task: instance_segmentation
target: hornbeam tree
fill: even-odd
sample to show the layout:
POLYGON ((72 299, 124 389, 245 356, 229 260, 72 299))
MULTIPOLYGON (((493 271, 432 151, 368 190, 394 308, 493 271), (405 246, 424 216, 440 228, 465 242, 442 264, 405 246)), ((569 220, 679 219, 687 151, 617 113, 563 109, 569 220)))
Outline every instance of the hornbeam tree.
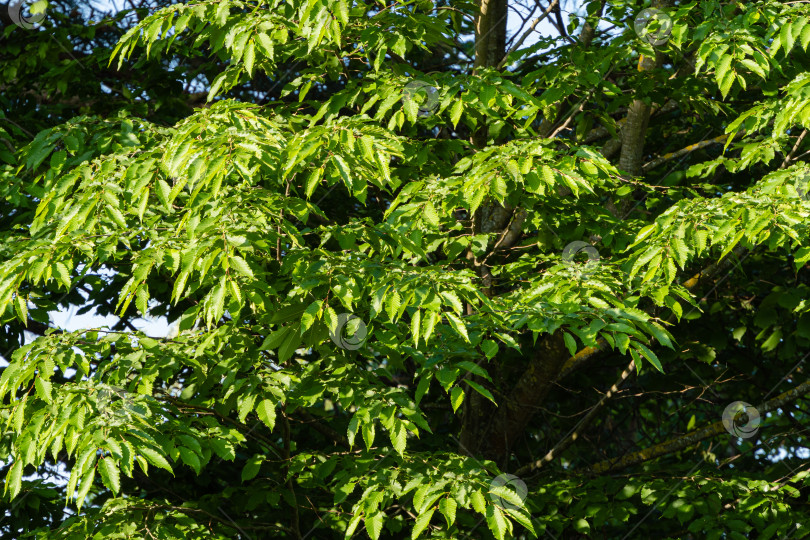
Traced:
POLYGON ((4 4, 0 40, 0 354, 0 470, 4 479, 0 536, 17 538, 393 538, 803 538, 810 528, 806 357, 810 355, 810 166, 810 4, 767 0, 745 2, 429 0, 135 0, 113 14, 72 0, 4 4), (56 326, 48 314, 71 309, 118 317, 111 327, 56 326), (174 323, 168 336, 137 329, 139 319, 163 317, 174 323))

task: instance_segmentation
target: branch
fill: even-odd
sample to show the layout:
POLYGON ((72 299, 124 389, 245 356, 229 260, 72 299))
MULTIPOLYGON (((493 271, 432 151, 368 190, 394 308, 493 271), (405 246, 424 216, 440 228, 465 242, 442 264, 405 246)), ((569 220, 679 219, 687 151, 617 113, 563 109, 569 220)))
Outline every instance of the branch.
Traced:
POLYGON ((171 510, 187 514, 201 513, 223 525, 236 530, 242 529, 251 530, 277 530, 289 532, 289 529, 277 524, 258 524, 251 526, 244 525, 238 526, 224 519, 201 508, 195 508, 165 504, 148 504, 144 503, 131 505, 126 507, 127 510, 141 510, 151 512, 156 509, 171 510))
POLYGON ((503 249, 507 249, 513 245, 521 237, 523 224, 527 216, 527 211, 524 207, 512 212, 512 217, 507 227, 504 228, 498 240, 489 253, 485 257, 480 264, 485 264, 489 257, 499 250, 503 249))
POLYGON ((545 399, 555 382, 568 356, 562 333, 557 332, 540 341, 526 371, 522 374, 518 383, 508 396, 505 403, 498 407, 488 438, 489 449, 496 462, 504 461, 509 449, 528 423, 538 407, 545 399))
MULTIPOLYGON (((725 427, 722 421, 719 421, 676 438, 640 451, 612 460, 605 460, 583 470, 587 473, 600 474, 613 471, 643 462, 687 448, 701 441, 715 436, 725 431, 725 427)), ((780 408, 810 392, 810 378, 796 387, 761 405, 756 408, 761 414, 780 408)))
POLYGON ((507 61, 508 57, 519 48, 528 36, 533 32, 537 25, 545 19, 559 2, 559 0, 553 0, 545 11, 533 21, 532 25, 529 28, 507 52, 498 64, 497 63, 496 69, 500 70, 507 61))
MULTIPOLYGON (((604 339, 598 339, 595 347, 586 347, 577 352, 574 356, 569 358, 565 363, 557 380, 561 380, 584 365, 590 360, 596 357, 598 353, 609 350, 609 345, 604 339)), ((697 273, 681 285, 690 291, 697 286, 700 282, 712 278, 733 264, 731 258, 726 258, 721 261, 708 266, 697 273)), ((743 246, 737 246, 732 251, 737 257, 741 257, 746 250, 743 246)))
POLYGON ((348 449, 350 448, 347 439, 340 433, 328 426, 323 424, 315 417, 306 411, 302 409, 298 412, 305 420, 308 423, 317 431, 348 449))
POLYGON ((303 540, 300 530, 299 521, 299 509, 293 480, 291 455, 290 448, 291 434, 289 420, 286 409, 286 404, 284 404, 281 409, 284 445, 283 450, 283 456, 287 463, 286 471, 288 477, 287 484, 292 502, 293 512, 291 518, 292 529, 294 536, 297 540, 303 540))
POLYGON ((166 392, 153 396, 156 400, 166 401, 180 408, 189 408, 194 410, 203 411, 213 415, 220 419, 220 420, 237 428, 240 430, 280 452, 283 451, 276 443, 266 437, 254 432, 253 429, 237 420, 234 420, 220 413, 214 409, 188 403, 176 398, 166 392))
POLYGON ((666 162, 680 157, 697 150, 701 149, 710 145, 724 142, 729 136, 729 134, 724 134, 717 137, 690 145, 677 151, 665 154, 647 163, 642 166, 642 171, 646 172, 666 162))
POLYGON ((809 130, 804 129, 797 139, 797 140, 789 154, 785 158, 779 169, 783 169, 786 168, 797 152, 803 140, 806 136, 809 130))
MULTIPOLYGON (((511 446, 531 419, 537 407, 542 404, 551 388, 556 382, 587 363, 601 352, 609 349, 608 343, 603 339, 598 340, 595 347, 587 347, 569 358, 560 333, 552 334, 538 346, 538 351, 503 405, 498 408, 488 433, 489 457, 497 462, 503 462, 511 446)), ((726 258, 700 271, 682 285, 688 290, 693 288, 706 277, 711 278, 732 264, 731 258, 726 258)), ((737 246, 732 252, 739 256, 746 250, 741 246, 737 246)))
MULTIPOLYGON (((618 167, 634 176, 639 176, 642 170, 642 161, 644 154, 644 149, 652 107, 645 102, 639 94, 629 105, 625 123, 622 132, 621 142, 622 144, 618 167)), ((653 57, 649 57, 642 54, 639 56, 638 67, 638 72, 650 72, 662 66, 663 62, 663 55, 656 50, 653 57)), ((653 0, 652 5, 655 9, 669 4, 671 0, 653 0)))
MULTIPOLYGON (((610 136, 610 131, 603 125, 592 129, 585 137, 583 141, 585 144, 589 144, 600 139, 610 136)), ((669 100, 664 105, 659 108, 653 108, 650 114, 655 115, 670 112, 675 109, 679 108, 679 103, 674 100, 669 100)), ((625 122, 625 118, 621 118, 616 121, 617 131, 620 131, 622 126, 625 122)), ((626 114, 627 109, 620 109, 615 112, 610 114, 611 116, 620 113, 626 114)))
POLYGON ((561 36, 574 45, 577 42, 567 33, 563 19, 561 10, 558 5, 553 11, 555 16, 556 22, 552 21, 552 25, 554 25, 557 29, 561 36))
POLYGON ((586 416, 582 418, 566 437, 561 440, 542 458, 522 467, 515 472, 518 477, 538 469, 555 458, 563 452, 574 442, 578 439, 583 430, 587 428, 607 402, 627 379, 635 368, 634 359, 629 364, 621 374, 618 380, 611 387, 595 406, 593 406, 586 416))

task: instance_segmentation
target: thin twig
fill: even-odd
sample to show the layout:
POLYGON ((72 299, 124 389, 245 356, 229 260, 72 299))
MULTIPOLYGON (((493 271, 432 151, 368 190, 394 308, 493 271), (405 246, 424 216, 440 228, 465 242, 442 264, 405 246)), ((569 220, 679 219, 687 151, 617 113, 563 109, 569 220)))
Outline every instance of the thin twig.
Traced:
POLYGON ((808 130, 804 129, 797 139, 797 140, 789 154, 785 158, 785 159, 781 165, 780 169, 786 168, 792 160, 794 156, 798 150, 804 138, 806 137, 808 130))
POLYGON ((619 378, 604 395, 597 404, 593 406, 586 416, 581 419, 573 429, 562 439, 542 458, 520 468, 515 474, 520 476, 538 469, 558 456, 569 447, 572 443, 578 439, 584 429, 586 429, 611 397, 617 392, 619 388, 627 379, 633 371, 635 366, 635 360, 631 361, 621 374, 619 378))
POLYGON ((559 0, 553 0, 547 9, 539 16, 535 19, 529 28, 509 50, 498 64, 497 63, 496 69, 501 69, 507 61, 509 56, 519 48, 527 38, 535 29, 537 25, 545 19, 559 2, 559 0))

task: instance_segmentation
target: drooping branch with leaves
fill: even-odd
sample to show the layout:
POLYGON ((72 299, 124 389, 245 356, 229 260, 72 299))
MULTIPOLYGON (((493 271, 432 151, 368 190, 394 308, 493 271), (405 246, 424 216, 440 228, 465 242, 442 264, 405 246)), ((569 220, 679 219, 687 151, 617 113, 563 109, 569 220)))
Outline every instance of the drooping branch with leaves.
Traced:
POLYGON ((124 11, 94 18, 69 2, 53 2, 40 29, 7 24, 2 34, 0 145, 0 312, 7 364, 0 368, 0 459, 7 513, 0 517, 0 530, 17 538, 245 538, 526 538, 533 537, 800 538, 807 527, 807 384, 805 355, 809 355, 810 153, 810 9, 805 3, 543 2, 352 2, 348 0, 204 0, 182 3, 135 1, 124 11), (48 313, 73 307, 119 318, 109 327, 55 328, 48 313), (723 413, 735 401, 761 406, 762 425, 742 435, 723 413), (175 324, 167 337, 136 329, 137 321, 162 316, 175 324), (639 12, 647 7, 659 26, 638 32, 639 12), (520 14, 523 28, 509 28, 509 12, 520 14))

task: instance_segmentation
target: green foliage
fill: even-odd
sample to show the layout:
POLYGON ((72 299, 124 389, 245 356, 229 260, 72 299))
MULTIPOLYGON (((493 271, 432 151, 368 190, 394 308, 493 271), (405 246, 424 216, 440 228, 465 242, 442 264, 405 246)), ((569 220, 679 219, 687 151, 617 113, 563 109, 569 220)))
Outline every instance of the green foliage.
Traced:
MULTIPOLYGON (((810 256, 810 204, 804 184, 810 111, 810 11, 806 4, 695 2, 667 10, 674 23, 671 39, 656 53, 670 59, 649 71, 636 69, 654 50, 631 31, 636 8, 624 2, 586 2, 621 31, 597 35, 595 48, 561 36, 513 51, 508 69, 466 69, 464 36, 478 6, 467 2, 387 4, 341 0, 205 0, 164 6, 129 24, 122 14, 81 30, 68 11, 55 17, 56 37, 9 26, 0 45, 5 60, 0 84, 22 91, 40 69, 43 92, 63 93, 82 76, 51 49, 54 38, 96 39, 95 32, 114 27, 115 44, 101 40, 79 67, 113 86, 109 93, 82 85, 80 107, 4 98, 0 119, 0 316, 11 350, 0 376, 0 454, 5 474, 3 495, 16 519, 8 530, 32 538, 306 538, 505 538, 603 536, 734 538, 800 537, 806 524, 807 470, 775 470, 800 456, 806 439, 783 444, 787 457, 755 445, 731 466, 708 440, 647 457, 627 476, 584 472, 593 463, 657 445, 719 419, 725 403, 764 400, 784 381, 802 382, 785 374, 810 346, 807 266, 810 256), (636 367, 634 405, 628 391, 537 474, 526 475, 527 493, 492 480, 535 463, 578 425, 584 406, 601 398, 630 359, 636 367), (650 121, 642 175, 631 176, 597 141, 628 128, 615 118, 643 102, 665 105, 650 121), (604 360, 557 386, 533 366, 556 353, 580 356, 601 349, 604 360), (110 328, 53 330, 47 313, 66 305, 118 316, 122 322, 110 328), (518 440, 500 455, 494 449, 507 435, 485 430, 521 408, 529 408, 518 440), (171 337, 150 337, 131 322, 161 315, 176 321, 171 337), (598 263, 563 258, 565 246, 587 240, 598 245, 598 263), (543 406, 524 403, 516 390, 528 380, 544 390, 543 406), (460 440, 477 417, 488 435, 471 451, 460 440), (206 90, 191 98, 159 81, 201 81, 206 90), (709 265, 729 270, 696 287, 691 278, 709 265), (42 485, 45 471, 62 466, 65 482, 42 485), (436 90, 420 96, 407 92, 413 82, 436 90), (715 136, 725 147, 698 144, 715 136), (122 84, 109 73, 129 73, 122 84), (21 344, 27 328, 36 338, 21 344)), ((787 402, 768 421, 771 432, 806 422, 807 413, 787 402)))

